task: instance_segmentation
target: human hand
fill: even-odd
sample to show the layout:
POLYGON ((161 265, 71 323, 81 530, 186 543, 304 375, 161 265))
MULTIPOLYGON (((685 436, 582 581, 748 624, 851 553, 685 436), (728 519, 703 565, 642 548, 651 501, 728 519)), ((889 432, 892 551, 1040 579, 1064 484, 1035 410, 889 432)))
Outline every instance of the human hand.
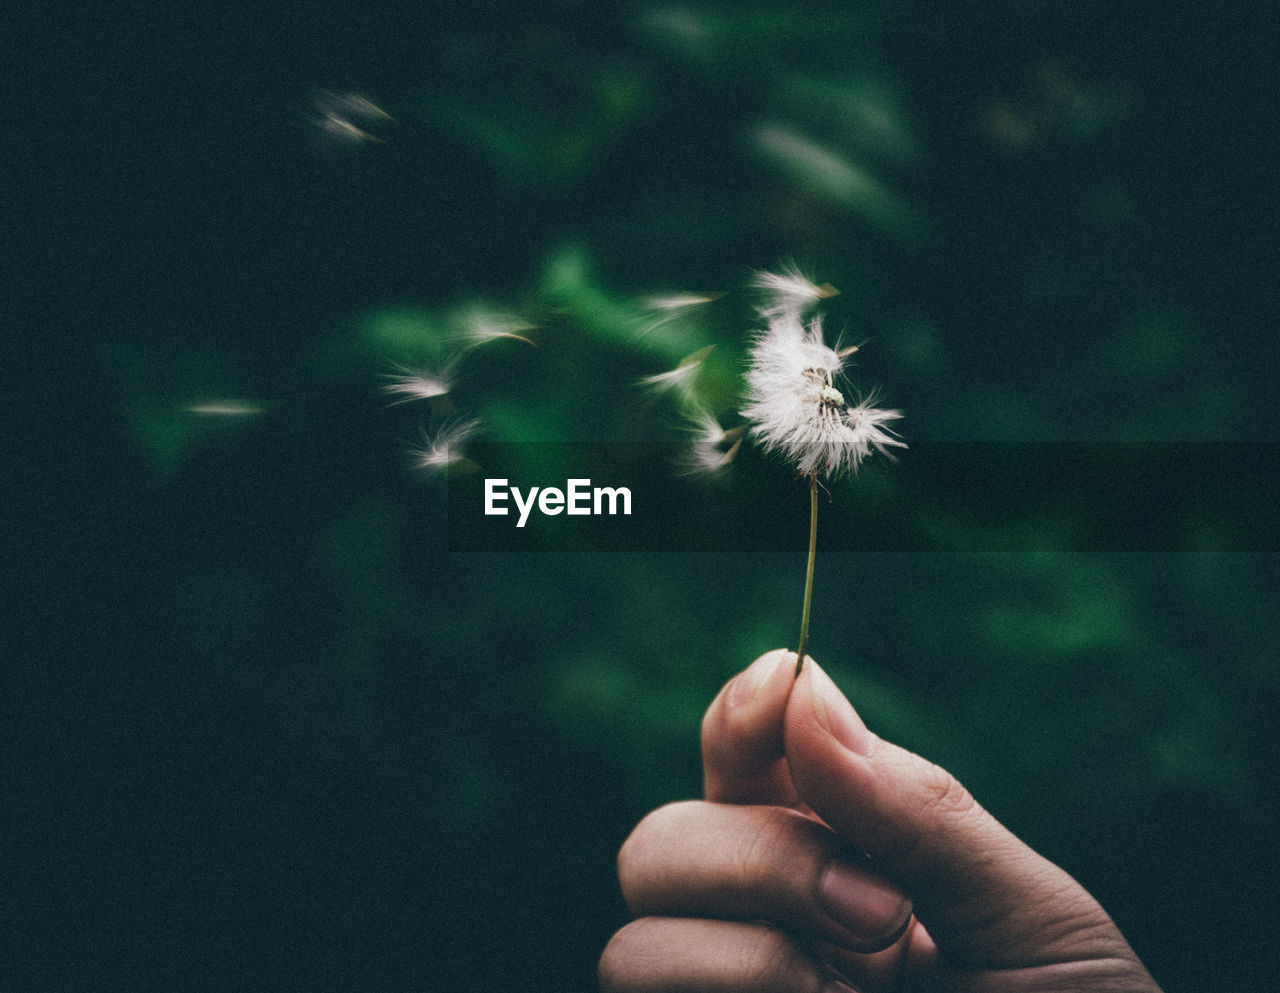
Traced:
POLYGON ((636 918, 613 937, 599 962, 604 993, 753 993, 822 993, 900 991, 1159 993, 1158 988, 1105 911, 1074 879, 1014 837, 941 768, 870 733, 831 679, 810 659, 797 679, 794 652, 770 652, 728 683, 709 707, 702 726, 705 800, 671 804, 649 814, 631 834, 618 856, 623 894, 636 918))

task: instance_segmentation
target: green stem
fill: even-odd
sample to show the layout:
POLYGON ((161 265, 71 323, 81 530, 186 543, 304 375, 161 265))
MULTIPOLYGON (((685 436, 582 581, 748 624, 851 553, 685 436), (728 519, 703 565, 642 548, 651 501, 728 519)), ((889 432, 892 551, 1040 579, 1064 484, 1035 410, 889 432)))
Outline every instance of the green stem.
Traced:
POLYGON ((817 473, 812 473, 809 478, 810 508, 810 521, 809 544, 803 604, 801 630, 797 652, 795 676, 799 676, 802 670, 808 638, 816 545, 818 496, 817 495, 817 473))

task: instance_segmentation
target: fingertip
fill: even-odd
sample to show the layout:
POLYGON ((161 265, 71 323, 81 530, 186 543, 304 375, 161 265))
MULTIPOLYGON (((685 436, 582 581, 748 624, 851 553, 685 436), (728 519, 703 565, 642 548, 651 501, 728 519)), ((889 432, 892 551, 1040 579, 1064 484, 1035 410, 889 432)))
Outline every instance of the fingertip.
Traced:
POLYGON ((787 660, 794 660, 795 654, 785 649, 777 649, 762 655, 727 684, 725 702, 729 709, 738 711, 759 699, 766 687, 772 685, 776 691, 780 682, 776 677, 779 672, 789 668, 791 661, 783 668, 782 663, 787 660))
POLYGON ((736 748, 750 747, 752 740, 759 738, 764 725, 780 722, 790 690, 790 680, 780 677, 787 669, 786 660, 795 654, 782 649, 765 653, 726 683, 713 701, 704 717, 702 728, 703 746, 716 745, 721 739, 736 748))
POLYGON ((832 739, 843 748, 864 757, 872 755, 876 740, 849 701, 823 669, 811 659, 796 679, 796 687, 788 703, 787 728, 789 734, 798 733, 801 738, 816 735, 821 739, 832 739))
POLYGON ((785 803, 791 800, 791 792, 777 768, 783 754, 783 720, 793 683, 791 675, 795 654, 784 648, 764 654, 726 684, 709 707, 702 724, 701 733, 707 799, 735 802, 762 801, 785 803))

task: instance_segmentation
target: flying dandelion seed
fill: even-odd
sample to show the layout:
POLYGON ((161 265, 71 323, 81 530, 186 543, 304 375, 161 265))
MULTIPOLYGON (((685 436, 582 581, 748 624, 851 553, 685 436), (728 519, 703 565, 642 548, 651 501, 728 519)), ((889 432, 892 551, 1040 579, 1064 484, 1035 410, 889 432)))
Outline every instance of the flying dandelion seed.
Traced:
POLYGON ((438 430, 434 436, 427 436, 424 432, 424 447, 412 450, 413 467, 428 475, 433 475, 445 472, 451 467, 465 461, 464 446, 479 428, 479 422, 474 420, 453 423, 438 430))
POLYGON ((686 356, 671 370, 641 378, 639 382, 641 386, 655 393, 679 393, 690 396, 693 384, 701 367, 713 350, 715 346, 707 346, 686 356))
POLYGON ((203 417, 236 418, 245 418, 258 416, 266 412, 266 406, 258 401, 239 398, 221 398, 192 402, 181 408, 187 413, 203 417))
POLYGON ((639 331, 640 337, 650 335, 669 323, 683 317, 691 311, 721 299, 725 293, 703 294, 685 293, 650 297, 640 302, 639 307, 648 314, 648 318, 639 331))
POLYGON ((642 304, 646 309, 668 312, 677 312, 689 310, 721 299, 725 294, 721 293, 711 294, 702 294, 684 293, 665 296, 656 296, 647 298, 642 304))
POLYGON ((497 339, 510 339, 522 342, 531 346, 535 344, 525 333, 536 329, 534 325, 515 314, 481 306, 475 306, 464 312, 461 321, 461 337, 466 347, 476 347, 497 339))
POLYGON ((390 115, 367 99, 354 93, 338 93, 322 90, 313 97, 313 105, 317 112, 316 124, 324 134, 336 141, 351 144, 370 142, 380 143, 381 139, 363 129, 378 122, 393 120, 390 115))
POLYGON ((426 400, 447 395, 452 391, 453 386, 455 362, 450 362, 436 371, 422 370, 415 372, 407 370, 389 376, 390 382, 384 387, 385 391, 397 397, 394 403, 403 403, 419 400, 426 400))
POLYGON ((839 291, 829 283, 816 285, 795 266, 784 266, 780 272, 762 272, 757 275, 753 285, 765 294, 765 301, 757 307, 765 318, 800 316, 819 301, 839 295, 839 291))
POLYGON ((687 471, 691 473, 716 474, 732 462, 740 450, 747 426, 741 425, 728 429, 723 428, 717 418, 704 408, 698 406, 691 413, 691 427, 694 437, 686 459, 687 471))

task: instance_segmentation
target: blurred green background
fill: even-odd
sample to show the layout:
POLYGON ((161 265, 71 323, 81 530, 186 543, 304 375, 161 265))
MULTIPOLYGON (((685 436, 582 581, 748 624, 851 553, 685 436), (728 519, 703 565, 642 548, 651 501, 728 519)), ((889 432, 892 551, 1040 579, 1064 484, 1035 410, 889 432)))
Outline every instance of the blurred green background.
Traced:
MULTIPOLYGON (((491 441, 650 441, 680 437, 670 406, 648 399, 635 383, 714 343, 700 383, 720 410, 732 411, 751 312, 740 290, 754 272, 792 258, 840 288, 828 325, 864 347, 854 376, 905 412, 901 433, 913 444, 1106 442, 1264 445, 1277 439, 1273 160, 1266 146, 1274 73, 1259 44, 1271 16, 1258 4, 589 3, 553 0, 539 4, 235 3, 189 9, 86 4, 17 25, 6 40, 32 99, 17 99, 10 219, 31 241, 9 255, 33 305, 12 310, 14 570, 3 591, 21 643, 8 667, 5 842, 11 926, 5 990, 592 990, 598 951, 626 917, 612 874, 615 849, 647 809, 699 792, 698 719, 720 684, 762 652, 795 640, 803 575, 805 494, 780 465, 745 453, 723 479, 678 491, 730 521, 757 518, 797 534, 795 552, 716 546, 620 553, 460 552, 445 541, 447 486, 412 470, 410 450, 451 415, 480 418, 491 441), (514 321, 535 344, 498 338, 463 355, 451 405, 390 405, 386 374, 453 356, 458 334, 480 319, 514 321), (729 295, 655 327, 651 296, 681 291, 729 295)), ((1036 534, 1074 526, 1072 501, 1028 508, 1007 534, 977 531, 975 507, 1002 491, 999 478, 920 488, 905 461, 834 487, 825 517, 904 514, 900 529, 932 551, 819 554, 811 648, 877 731, 950 767, 998 817, 1082 880, 1107 906, 1166 990, 1263 989, 1275 955, 1278 561, 1271 506, 1224 477, 1164 550, 1036 548, 1036 534), (1239 512, 1263 523, 1253 549, 1214 542, 1239 512)))

